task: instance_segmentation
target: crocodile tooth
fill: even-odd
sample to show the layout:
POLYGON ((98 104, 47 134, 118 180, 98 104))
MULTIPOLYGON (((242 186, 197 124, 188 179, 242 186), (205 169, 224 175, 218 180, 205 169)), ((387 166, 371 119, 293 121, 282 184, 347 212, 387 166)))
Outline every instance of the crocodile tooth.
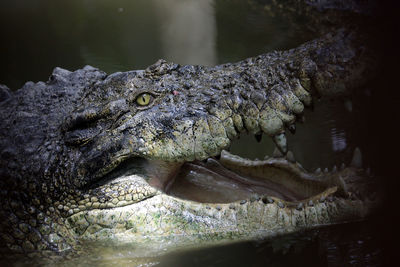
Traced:
POLYGON ((288 151, 286 155, 286 159, 290 162, 295 163, 296 161, 294 155, 292 151, 288 151))
POLYGON ((273 137, 273 140, 280 151, 285 155, 287 152, 287 142, 285 133, 280 133, 282 134, 278 134, 273 137))
POLYGON ((296 125, 294 124, 292 124, 288 126, 289 131, 293 134, 295 134, 296 130, 296 125))
POLYGON ((328 173, 329 172, 328 168, 326 168, 322 171, 324 171, 324 173, 328 173))
POLYGON ((336 165, 334 165, 331 172, 333 173, 337 172, 337 168, 336 165))
POLYGON ((338 185, 338 190, 343 191, 341 192, 347 193, 348 191, 347 185, 346 184, 342 176, 340 174, 338 177, 337 175, 334 182, 337 187, 338 185))
POLYGON ((315 171, 315 174, 320 174, 321 172, 321 168, 317 168, 315 171))
POLYGON ((274 158, 279 158, 283 157, 283 155, 280 150, 276 147, 275 148, 272 155, 274 158))
POLYGON ((262 138, 262 133, 260 134, 256 134, 254 135, 256 140, 258 141, 256 142, 261 142, 262 138))
POLYGON ((303 203, 299 203, 296 207, 296 210, 301 211, 303 209, 304 205, 303 203))
POLYGON ((362 168, 362 157, 361 150, 357 147, 356 147, 353 153, 352 161, 351 161, 350 165, 353 167, 358 168, 362 168))
POLYGON ((304 169, 302 165, 298 162, 296 162, 296 165, 301 169, 304 171, 304 169))

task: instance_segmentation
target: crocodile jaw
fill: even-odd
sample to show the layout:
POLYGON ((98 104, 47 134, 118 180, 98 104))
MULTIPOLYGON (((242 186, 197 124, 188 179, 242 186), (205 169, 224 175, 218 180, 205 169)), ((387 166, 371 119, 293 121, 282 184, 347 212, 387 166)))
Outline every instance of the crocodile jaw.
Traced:
POLYGON ((291 201, 272 196, 254 194, 245 199, 238 200, 225 203, 203 203, 170 195, 149 185, 142 176, 134 175, 123 176, 113 180, 114 185, 134 183, 136 188, 140 185, 146 190, 138 189, 134 193, 138 198, 131 197, 130 201, 124 200, 114 204, 104 203, 102 207, 85 209, 73 214, 66 219, 66 223, 71 232, 77 239, 115 242, 136 244, 152 255, 181 247, 208 245, 247 240, 253 240, 271 237, 280 234, 298 231, 323 225, 363 219, 376 206, 376 202, 368 198, 360 199, 348 194, 340 183, 345 178, 356 176, 360 170, 355 168, 348 168, 327 174, 309 174, 296 163, 292 163, 282 158, 273 158, 262 161, 251 161, 223 152, 220 161, 226 166, 234 164, 239 168, 246 168, 254 172, 263 172, 263 168, 273 168, 279 166, 286 169, 293 175, 297 174, 299 181, 307 180, 318 181, 322 179, 326 180, 316 193, 306 198, 291 201))

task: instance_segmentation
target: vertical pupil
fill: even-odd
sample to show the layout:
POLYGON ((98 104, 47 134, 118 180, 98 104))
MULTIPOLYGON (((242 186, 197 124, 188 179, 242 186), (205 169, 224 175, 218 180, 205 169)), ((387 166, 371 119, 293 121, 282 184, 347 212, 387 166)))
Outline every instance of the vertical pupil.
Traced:
POLYGON ((137 100, 136 100, 138 104, 142 105, 142 106, 150 104, 149 103, 151 98, 149 94, 142 94, 138 96, 137 100))

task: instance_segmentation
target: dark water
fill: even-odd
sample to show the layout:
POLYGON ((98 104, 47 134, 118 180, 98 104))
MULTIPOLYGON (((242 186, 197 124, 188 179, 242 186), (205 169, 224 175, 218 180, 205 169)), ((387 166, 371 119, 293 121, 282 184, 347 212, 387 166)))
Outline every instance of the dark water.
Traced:
POLYGON ((258 242, 245 242, 228 245, 207 248, 189 249, 177 251, 160 256, 152 257, 137 257, 134 246, 112 246, 93 244, 87 247, 89 254, 78 258, 74 258, 60 263, 59 266, 153 266, 166 267, 175 266, 179 267, 188 266, 196 267, 209 266, 250 266, 254 267, 269 266, 345 266, 382 266, 384 254, 383 248, 385 240, 379 233, 370 230, 373 228, 382 226, 376 221, 371 221, 360 223, 355 223, 325 227, 301 233, 292 234, 258 242))
POLYGON ((175 253, 159 258, 159 266, 274 266, 379 266, 382 262, 382 251, 381 247, 383 240, 375 234, 370 232, 370 225, 357 223, 345 225, 335 226, 330 227, 293 235, 280 237, 270 241, 245 243, 216 248, 204 249, 191 252, 179 253, 175 253))
MULTIPOLYGON (((161 58, 181 64, 212 65, 239 60, 274 50, 281 50, 295 47, 316 36, 310 31, 302 18, 295 18, 290 22, 279 16, 269 16, 252 1, 226 0, 138 0, 134 1, 82 0, 57 1, 51 0, 30 1, 29 0, 0 1, 0 83, 8 85, 13 91, 19 88, 27 81, 46 81, 56 65, 73 71, 88 64, 99 68, 109 73, 144 68, 161 58)), ((376 219, 372 221, 329 227, 301 234, 287 236, 270 241, 244 243, 214 248, 172 253, 157 258, 143 259, 142 266, 195 266, 379 266, 383 264, 385 236, 381 234, 382 220, 376 219)), ((326 99, 316 103, 314 111, 306 111, 306 123, 298 126, 296 135, 288 136, 289 146, 296 158, 308 170, 323 168, 350 162, 354 147, 360 147, 363 153, 364 166, 378 170, 381 162, 374 136, 376 130, 370 121, 378 117, 373 115, 373 84, 346 98, 333 101, 326 99)), ((132 248, 125 249, 109 247, 94 253, 92 259, 84 258, 82 262, 92 265, 132 265, 136 263, 132 248)), ((231 150, 251 158, 259 158, 272 153, 274 146, 268 138, 264 138, 261 144, 254 144, 252 136, 244 136, 231 150)), ((81 259, 65 262, 66 265, 79 265, 81 259)))
POLYGON ((310 39, 310 33, 303 28, 300 32, 297 26, 278 17, 266 17, 263 12, 244 1, 237 0, 221 1, 205 0, 201 1, 189 0, 138 0, 134 1, 124 0, 111 1, 105 0, 75 0, 63 1, 41 0, 34 1, 22 0, 0 1, 0 26, 1 40, 0 44, 1 62, 0 82, 14 89, 20 88, 27 80, 47 80, 53 68, 57 66, 71 70, 80 68, 87 64, 95 66, 109 73, 144 68, 155 62, 160 58, 182 64, 214 65, 219 63, 236 61, 268 51, 294 47, 310 39))

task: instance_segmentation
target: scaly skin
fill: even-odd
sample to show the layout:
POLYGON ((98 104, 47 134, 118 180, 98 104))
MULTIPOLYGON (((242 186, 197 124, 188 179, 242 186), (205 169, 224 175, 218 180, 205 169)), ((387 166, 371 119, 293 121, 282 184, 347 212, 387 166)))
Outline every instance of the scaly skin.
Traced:
POLYGON ((342 29, 288 51, 268 53, 236 63, 207 68, 199 66, 182 66, 161 60, 144 70, 109 75, 89 66, 73 73, 56 67, 48 82, 28 83, 13 94, 2 88, 0 139, 0 239, 9 249, 26 253, 39 250, 64 251, 76 247, 76 242, 82 239, 138 242, 174 240, 178 246, 202 242, 211 243, 260 238, 285 232, 291 232, 320 225, 364 218, 375 206, 377 202, 366 197, 370 192, 370 181, 359 168, 347 168, 335 173, 313 175, 286 159, 272 159, 259 163, 224 155, 220 163, 232 170, 237 166, 257 166, 244 171, 260 177, 270 169, 280 169, 288 187, 307 196, 298 201, 286 201, 275 197, 258 196, 229 203, 202 204, 166 195, 163 190, 170 171, 181 166, 183 162, 202 160, 219 155, 244 131, 256 134, 264 133, 272 137, 283 154, 287 152, 285 128, 295 131, 295 121, 301 119, 304 107, 312 105, 312 97, 324 95, 332 96, 346 94, 364 82, 369 59, 357 34, 342 29), (113 172, 119 164, 131 161, 130 173, 118 178, 113 172), (154 176, 164 176, 151 171, 152 167, 167 171, 166 179, 153 186, 154 176), (137 101, 145 93, 151 96, 149 104, 142 106, 137 101))
MULTIPOLYGON (((121 207, 122 201, 118 203, 118 207, 112 210, 106 209, 87 209, 74 214, 67 219, 66 225, 77 238, 87 240, 99 240, 113 242, 120 244, 129 243, 146 249, 146 254, 140 256, 153 256, 159 254, 163 250, 211 245, 247 240, 256 240, 324 225, 364 219, 378 205, 377 199, 369 195, 374 179, 366 178, 362 169, 351 167, 330 173, 318 174, 309 174, 297 164, 282 158, 272 158, 261 161, 254 161, 243 159, 225 152, 221 157, 222 162, 233 170, 247 172, 251 168, 251 172, 260 174, 271 173, 270 169, 274 167, 283 169, 289 169, 304 179, 293 178, 299 183, 293 187, 306 187, 311 190, 318 192, 300 201, 285 201, 276 197, 253 195, 250 198, 229 203, 200 203, 186 200, 160 193, 133 204, 121 207), (359 198, 350 191, 357 191, 359 198), (366 190, 360 194, 359 190, 366 190)), ((124 179, 141 180, 140 176, 133 175, 124 179)), ((281 173, 277 179, 281 179, 285 176, 281 173)))

